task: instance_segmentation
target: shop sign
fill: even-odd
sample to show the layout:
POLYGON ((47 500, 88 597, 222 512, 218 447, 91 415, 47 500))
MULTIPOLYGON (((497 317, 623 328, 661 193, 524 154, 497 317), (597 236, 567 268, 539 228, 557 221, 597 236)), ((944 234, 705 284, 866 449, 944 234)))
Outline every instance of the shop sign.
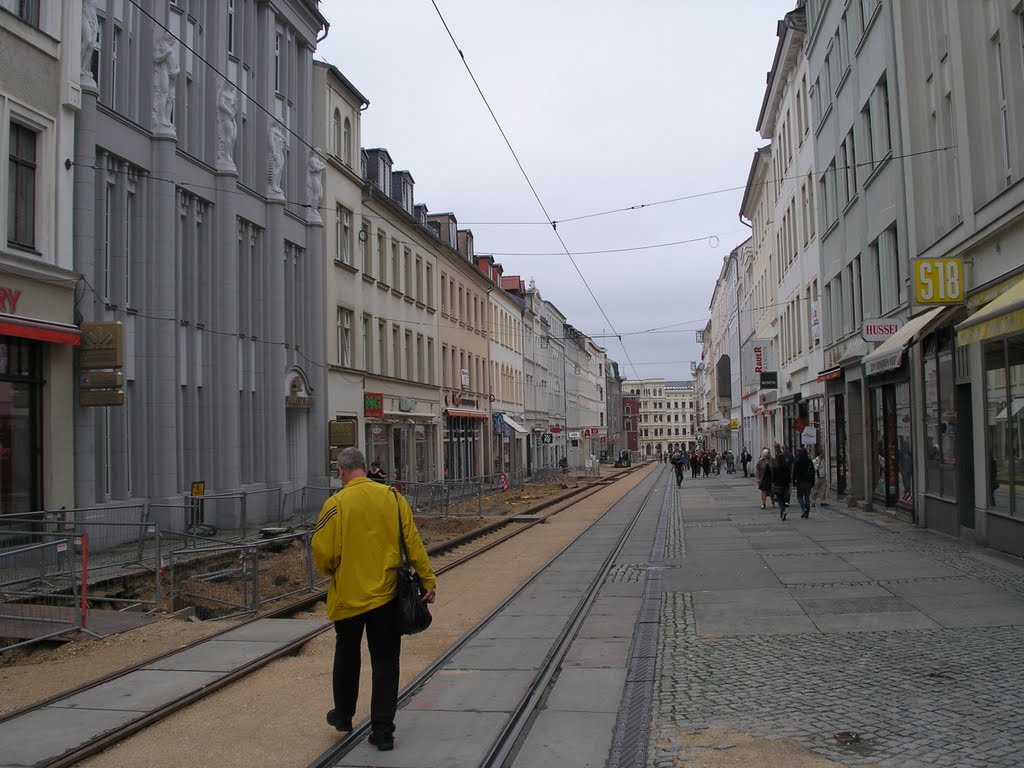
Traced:
POLYGON ((542 444, 552 444, 554 435, 550 432, 547 432, 540 435, 540 440, 542 444))
POLYGON ((798 433, 802 433, 807 425, 806 419, 798 418, 793 421, 792 427, 794 431, 798 433))
POLYGON ((81 332, 79 368, 88 370, 95 369, 118 369, 123 367, 123 327, 121 322, 85 322, 80 325, 81 332))
POLYGON ((762 372, 760 375, 760 389, 778 389, 778 371, 772 371, 770 372, 762 372))
POLYGON ((476 399, 466 398, 461 398, 459 404, 464 407, 476 408, 478 404, 476 399))
POLYGON ((801 431, 801 443, 805 445, 812 445, 817 443, 817 428, 809 425, 801 431))
POLYGON ((730 429, 734 430, 738 430, 739 426, 739 420, 736 418, 731 418, 729 421, 729 425, 730 429))
POLYGON ((313 404, 313 399, 310 395, 303 376, 297 372, 293 372, 290 376, 288 383, 288 387, 286 397, 286 407, 310 409, 313 404))
POLYGON ((0 286, 0 312, 11 314, 15 314, 17 309, 17 305, 23 291, 13 289, 5 286, 0 286))
POLYGON ((959 303, 964 301, 963 260, 959 258, 940 258, 936 259, 912 259, 916 303, 926 305, 959 303))
POLYGON ((467 390, 470 388, 470 374, 468 369, 461 369, 461 383, 462 389, 467 390))
POLYGON ((417 400, 410 398, 400 398, 398 408, 402 412, 410 412, 414 410, 417 404, 417 400))
POLYGON ((383 393, 378 393, 364 392, 364 417, 383 417, 383 393))
POLYGON ((569 432, 569 439, 574 440, 578 440, 580 437, 580 433, 578 432, 569 432))
POLYGON ((205 494, 205 481, 195 481, 191 483, 191 497, 203 497, 205 494))
POLYGON ((427 438, 425 426, 416 426, 414 429, 415 439, 417 442, 421 442, 426 441, 427 438))
POLYGON ((123 387, 123 373, 119 371, 101 371, 85 374, 81 374, 79 378, 79 385, 81 389, 118 389, 123 387))
POLYGON ((110 407, 123 406, 125 401, 125 394, 123 389, 100 389, 92 390, 80 389, 79 394, 79 407, 110 407))
POLYGON ((811 321, 811 332, 812 340, 817 341, 821 340, 821 330, 820 303, 817 301, 812 301, 810 305, 811 321))
POLYGON ((760 375, 774 367, 771 352, 771 339, 751 339, 743 348, 741 352, 745 382, 743 383, 751 387, 756 388, 760 386, 760 375))
POLYGON ((900 330, 903 324, 902 320, 891 318, 876 320, 865 320, 862 329, 861 337, 866 341, 884 341, 900 330))
POLYGON ((553 426, 549 428, 549 432, 553 434, 558 434, 562 432, 563 430, 564 429, 560 426, 553 426))
POLYGON ((356 445, 356 421, 353 417, 346 419, 337 419, 329 422, 329 438, 330 446, 334 449, 339 449, 356 445))
POLYGON ((388 439, 386 428, 375 424, 370 430, 373 443, 387 443, 388 439))

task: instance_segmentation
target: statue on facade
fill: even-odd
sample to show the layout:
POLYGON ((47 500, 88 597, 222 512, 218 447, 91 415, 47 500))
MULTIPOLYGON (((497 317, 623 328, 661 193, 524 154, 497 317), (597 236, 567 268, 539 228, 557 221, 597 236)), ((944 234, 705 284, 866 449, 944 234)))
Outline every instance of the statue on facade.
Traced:
POLYGON ((80 80, 87 85, 96 86, 92 71, 92 59, 99 46, 99 39, 100 25, 97 14, 96 5, 96 0, 83 0, 82 13, 81 46, 81 65, 80 80))
POLYGON ((234 172, 237 170, 233 159, 233 152, 237 134, 236 116, 238 93, 237 88, 231 83, 227 81, 222 81, 218 90, 217 99, 216 125, 217 131, 217 150, 216 167, 218 171, 234 172))
POLYGON ((177 40, 168 32, 159 42, 153 55, 154 73, 154 86, 152 112, 154 128, 174 129, 174 110, 176 94, 176 82, 180 69, 177 52, 177 40))
POLYGON ((306 181, 306 202, 308 207, 307 220, 314 221, 321 221, 319 206, 323 196, 323 186, 322 175, 326 167, 317 150, 311 149, 309 153, 306 181))
POLYGON ((281 182, 285 161, 286 138, 284 128, 274 121, 269 127, 269 150, 267 172, 269 191, 269 196, 279 199, 284 198, 281 182))

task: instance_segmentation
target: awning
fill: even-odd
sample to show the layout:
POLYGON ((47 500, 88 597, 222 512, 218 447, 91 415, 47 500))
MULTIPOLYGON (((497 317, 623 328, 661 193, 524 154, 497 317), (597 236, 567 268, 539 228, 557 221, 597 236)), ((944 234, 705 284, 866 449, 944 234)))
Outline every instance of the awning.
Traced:
POLYGON ((827 369, 819 372, 816 381, 821 382, 836 380, 842 377, 842 368, 838 367, 827 369))
POLYGON ((898 368, 901 364, 905 350, 915 341, 916 337, 925 333, 936 324, 947 307, 939 305, 907 321, 901 329, 891 336, 877 348, 862 359, 866 377, 898 368))
POLYGON ((80 330, 77 326, 0 313, 0 335, 5 335, 33 339, 46 342, 71 345, 76 346, 80 345, 80 330))
POLYGON ((505 424, 518 433, 525 434, 529 431, 505 413, 501 413, 501 417, 505 424))
POLYGON ((460 418, 487 419, 489 415, 483 411, 460 409, 446 409, 445 414, 450 417, 460 418))
POLYGON ((1019 281, 995 299, 956 326, 958 346, 964 346, 1009 334, 1024 331, 1024 281, 1019 281))
MULTIPOLYGON (((1017 415, 1024 406, 1024 398, 1016 397, 1012 401, 1012 416, 1016 417, 1017 415)), ((1004 407, 995 417, 996 420, 1007 420, 1008 408, 1004 407)))

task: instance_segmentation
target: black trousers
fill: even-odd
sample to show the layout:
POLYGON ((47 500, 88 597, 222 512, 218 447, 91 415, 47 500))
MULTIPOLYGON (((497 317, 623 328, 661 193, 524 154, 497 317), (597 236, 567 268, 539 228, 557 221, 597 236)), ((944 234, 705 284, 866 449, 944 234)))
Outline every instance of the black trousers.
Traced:
POLYGON ((363 632, 365 627, 372 669, 371 724, 373 733, 394 734, 399 681, 401 638, 397 628, 395 606, 393 602, 347 619, 335 621, 336 641, 333 674, 333 695, 336 714, 341 719, 354 717, 358 697, 361 666, 361 648, 363 632))

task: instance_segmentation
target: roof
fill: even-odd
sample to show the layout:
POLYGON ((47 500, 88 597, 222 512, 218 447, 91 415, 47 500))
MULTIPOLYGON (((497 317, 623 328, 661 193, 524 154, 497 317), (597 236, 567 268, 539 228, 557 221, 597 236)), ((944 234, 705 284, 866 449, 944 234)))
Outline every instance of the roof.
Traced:
MULTIPOLYGON (((760 133, 770 106, 776 104, 781 94, 777 87, 786 80, 782 75, 791 69, 799 55, 803 38, 806 32, 806 15, 803 6, 787 13, 777 24, 778 42, 771 70, 767 74, 765 91, 756 127, 760 133)), ((773 119, 771 128, 775 128, 773 119)))
POLYGON ((369 101, 347 78, 337 67, 325 61, 314 60, 314 65, 327 69, 329 73, 339 80, 342 85, 350 91, 352 95, 359 99, 364 107, 369 105, 369 101))
POLYGON ((767 163, 772 150, 772 145, 769 143, 754 152, 740 208, 740 214, 747 210, 748 203, 751 192, 755 185, 754 181, 760 162, 767 163))

